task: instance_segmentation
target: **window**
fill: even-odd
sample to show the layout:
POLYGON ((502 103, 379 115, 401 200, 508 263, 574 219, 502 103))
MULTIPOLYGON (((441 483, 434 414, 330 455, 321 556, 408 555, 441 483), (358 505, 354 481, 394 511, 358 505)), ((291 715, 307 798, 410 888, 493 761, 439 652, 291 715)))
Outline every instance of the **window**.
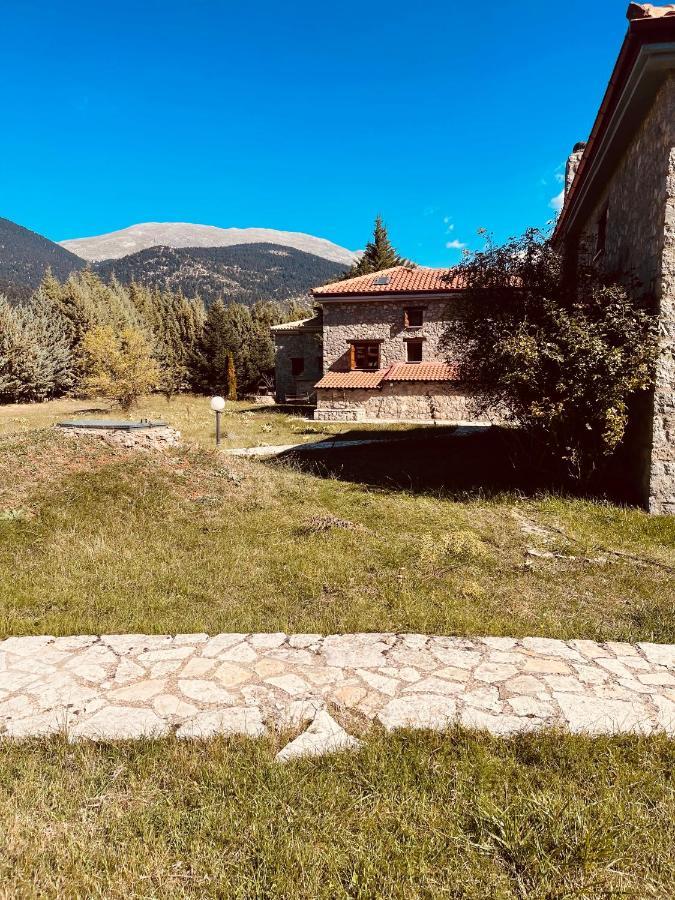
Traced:
POLYGON ((596 249, 596 257, 598 257, 605 252, 608 214, 608 207, 605 206, 598 221, 597 226, 596 249))
POLYGON ((351 369, 355 369, 374 370, 379 369, 380 361, 380 347, 378 342, 359 342, 351 344, 350 357, 350 365, 351 369))
POLYGON ((293 377, 298 377, 303 374, 305 366, 304 358, 291 358, 291 368, 293 377))
POLYGON ((422 327, 424 319, 424 309, 421 307, 408 307, 404 309, 404 323, 406 327, 415 328, 422 327))
POLYGON ((406 341, 407 359, 407 363, 417 363, 422 361, 423 355, 423 340, 410 340, 406 341))

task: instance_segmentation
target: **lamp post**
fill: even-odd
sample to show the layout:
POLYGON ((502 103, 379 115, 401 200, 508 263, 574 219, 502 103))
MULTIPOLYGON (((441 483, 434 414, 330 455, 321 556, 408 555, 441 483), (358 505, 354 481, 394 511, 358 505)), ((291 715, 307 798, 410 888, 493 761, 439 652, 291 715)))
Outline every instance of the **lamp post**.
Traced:
POLYGON ((220 416, 225 407, 225 401, 223 397, 217 396, 211 397, 210 406, 215 413, 216 421, 216 445, 219 445, 220 441, 220 416))

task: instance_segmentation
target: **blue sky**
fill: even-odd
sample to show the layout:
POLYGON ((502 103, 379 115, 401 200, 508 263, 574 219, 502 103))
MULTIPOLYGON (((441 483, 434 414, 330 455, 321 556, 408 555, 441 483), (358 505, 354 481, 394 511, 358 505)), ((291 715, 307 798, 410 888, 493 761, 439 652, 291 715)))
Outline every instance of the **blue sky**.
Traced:
POLYGON ((202 0, 52 2, 3 3, 0 66, 2 125, 0 145, 0 214, 56 240, 98 234, 143 221, 185 221, 216 225, 271 227, 313 233, 354 249, 365 245, 376 212, 382 213, 398 251, 424 265, 450 265, 460 258, 459 244, 477 247, 476 229, 486 227, 500 239, 551 219, 567 154, 576 140, 587 137, 626 29, 626 0, 566 0, 562 2, 446 2, 332 3, 202 0))

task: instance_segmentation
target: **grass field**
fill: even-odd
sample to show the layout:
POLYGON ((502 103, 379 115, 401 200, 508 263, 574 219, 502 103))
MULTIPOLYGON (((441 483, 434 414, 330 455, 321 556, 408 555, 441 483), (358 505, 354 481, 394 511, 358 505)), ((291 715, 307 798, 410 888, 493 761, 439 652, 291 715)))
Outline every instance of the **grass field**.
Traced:
POLYGON ((467 463, 483 457, 494 478, 498 468, 494 454, 467 439, 424 438, 414 431, 406 440, 321 454, 308 464, 295 456, 272 463, 244 460, 196 447, 155 455, 113 450, 87 438, 71 439, 50 429, 27 430, 34 410, 36 427, 61 412, 33 406, 25 414, 24 430, 0 436, 0 467, 12 475, 0 484, 0 634, 43 633, 277 631, 335 632, 369 630, 396 630, 466 634, 548 635, 552 637, 675 641, 675 519, 648 516, 639 510, 552 495, 528 496, 498 482, 492 491, 467 490, 467 463), (445 473, 453 490, 440 491, 433 478, 445 473), (330 459, 334 472, 314 473, 330 459))
MULTIPOLYGON (((77 400, 65 399, 42 404, 26 404, 0 405, 0 435, 31 432, 38 428, 50 427, 59 421, 71 418, 90 418, 113 417, 117 419, 132 419, 147 418, 164 421, 180 430, 184 440, 211 448, 215 442, 215 417, 209 406, 209 397, 184 394, 167 401, 159 395, 145 397, 128 413, 123 413, 111 403, 104 400, 77 400)), ((265 445, 284 445, 319 440, 324 437, 346 431, 350 426, 345 423, 330 423, 307 421, 307 411, 300 409, 284 411, 277 407, 258 406, 248 401, 227 402, 221 419, 222 447, 251 447, 265 445)))
POLYGON ((675 741, 632 737, 587 739, 553 733, 503 740, 458 731, 446 735, 400 732, 392 736, 370 734, 362 751, 280 766, 273 762, 274 740, 253 742, 214 740, 204 744, 170 740, 112 745, 68 745, 58 740, 0 747, 0 896, 116 898, 195 897, 252 898, 432 898, 564 900, 627 897, 639 899, 672 897, 675 807, 672 774, 675 764, 675 741))

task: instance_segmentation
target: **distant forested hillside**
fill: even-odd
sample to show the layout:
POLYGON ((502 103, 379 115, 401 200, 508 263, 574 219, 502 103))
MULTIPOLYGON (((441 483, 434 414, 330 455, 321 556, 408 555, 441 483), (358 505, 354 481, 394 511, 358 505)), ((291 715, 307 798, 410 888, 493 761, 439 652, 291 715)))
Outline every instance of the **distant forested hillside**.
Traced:
POLYGON ((54 275, 60 280, 64 280, 72 272, 85 267, 84 261, 55 243, 40 235, 14 223, 7 219, 0 217, 0 293, 5 293, 12 299, 21 299, 27 297, 39 284, 47 268, 51 268, 54 275))
POLYGON ((338 278, 345 270, 347 266, 293 248, 271 244, 254 243, 212 248, 181 248, 157 247, 146 249, 119 259, 102 261, 92 266, 106 281, 114 275, 122 283, 136 282, 184 293, 188 297, 199 295, 208 303, 218 297, 250 305, 259 300, 281 300, 303 295, 313 287, 338 278))

